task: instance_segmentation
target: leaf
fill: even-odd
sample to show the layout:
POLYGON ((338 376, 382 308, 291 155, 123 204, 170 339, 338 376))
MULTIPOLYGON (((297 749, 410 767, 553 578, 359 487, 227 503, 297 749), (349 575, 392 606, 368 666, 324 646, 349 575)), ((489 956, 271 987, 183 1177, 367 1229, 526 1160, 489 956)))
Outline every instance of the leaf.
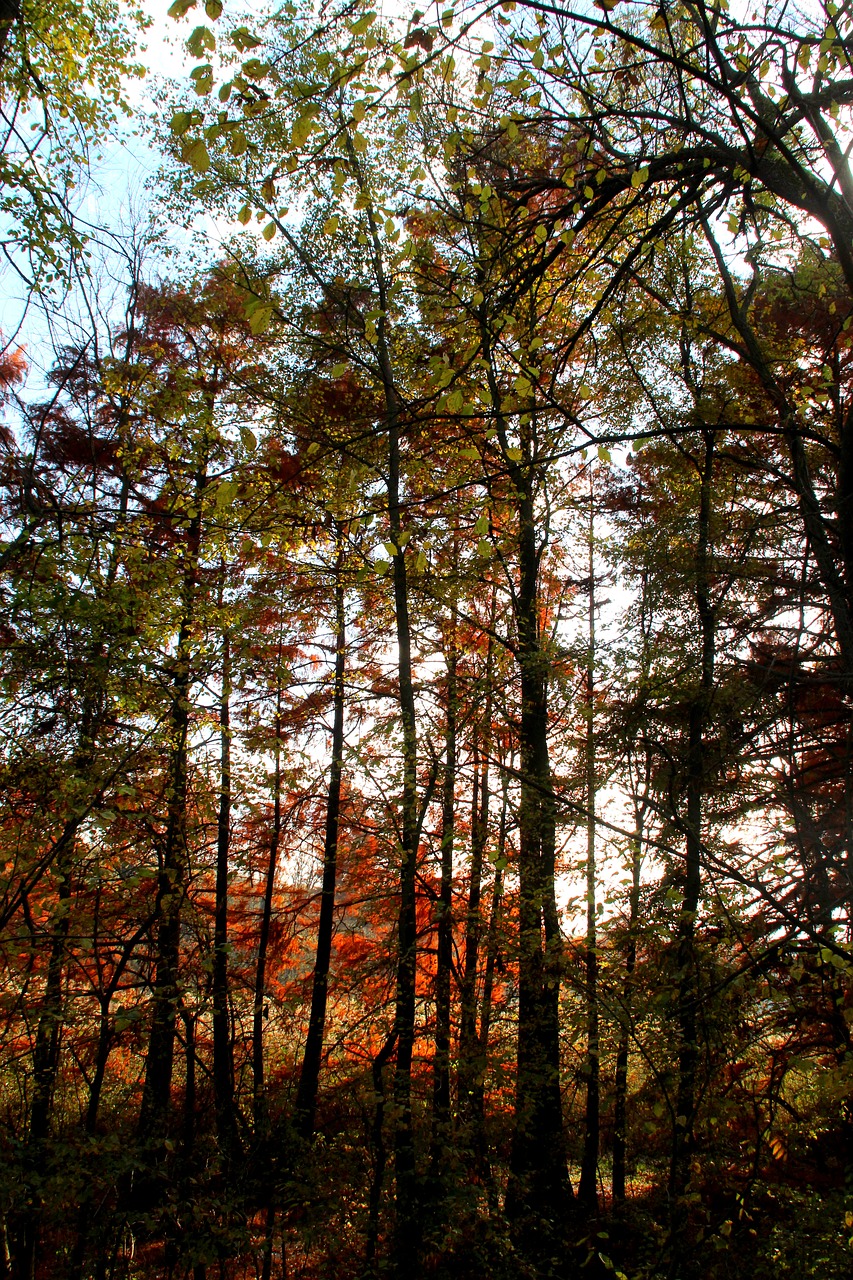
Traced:
POLYGON ((192 121, 192 117, 191 113, 184 111, 179 111, 174 114, 170 123, 170 129, 178 137, 183 136, 191 126, 192 121))
POLYGON ((239 483, 234 480, 230 480, 226 479, 221 482, 217 488, 216 495, 216 505, 217 509, 225 509, 230 507, 233 503, 239 488, 239 483))
POLYGON ((257 447, 257 438, 254 432, 247 426, 240 426, 239 431, 241 441, 244 447, 250 452, 254 452, 257 447))
POLYGON ((210 157, 204 141, 199 139, 185 143, 181 151, 181 158, 197 172, 206 173, 210 166, 210 157))
POLYGON ((493 548, 490 541, 486 539, 480 539, 477 546, 478 554, 482 557, 491 557, 493 548))
POLYGON ((578 389, 578 394, 581 399, 588 399, 592 398, 593 394, 592 390, 589 385, 585 383, 581 383, 578 389))
POLYGON ((369 11, 349 27, 349 31, 354 35, 362 35, 372 24, 376 17, 376 11, 369 11))
POLYGON ((205 12, 209 19, 215 21, 221 16, 223 9, 223 5, 222 0, 206 0, 205 7, 205 12))
POLYGON ((268 242, 272 240, 276 233, 276 226, 274 222, 269 222, 263 229, 262 234, 264 239, 268 242))
POLYGON ((294 123, 291 133, 291 143, 294 149, 299 149, 304 145, 314 128, 314 122, 310 115, 305 114, 299 117, 294 123))
POLYGON ((174 2, 167 11, 168 15, 175 20, 179 20, 184 17, 189 10, 195 6, 196 0, 174 0, 174 2))
POLYGON ((213 50, 215 47, 215 37, 212 31, 204 25, 197 26, 186 41, 186 45, 193 56, 198 58, 202 57, 205 50, 213 50))
POLYGON ((519 448, 511 447, 506 450, 506 455, 509 460, 514 462, 518 462, 522 460, 523 456, 522 450, 519 448))
POLYGON ((248 141, 244 133, 239 129, 234 129, 229 133, 228 140, 229 149, 232 155, 238 157, 246 152, 248 148, 248 141))
POLYGON ((249 318, 249 326, 252 333, 256 336, 266 331, 269 327, 272 317, 272 308, 268 306, 262 306, 255 309, 249 318))
POLYGON ((251 209, 249 205, 244 205, 237 215, 238 221, 245 226, 251 220, 251 209))
POLYGON ((330 217, 324 224, 323 229, 324 234, 332 235, 337 232, 340 220, 338 215, 330 217))

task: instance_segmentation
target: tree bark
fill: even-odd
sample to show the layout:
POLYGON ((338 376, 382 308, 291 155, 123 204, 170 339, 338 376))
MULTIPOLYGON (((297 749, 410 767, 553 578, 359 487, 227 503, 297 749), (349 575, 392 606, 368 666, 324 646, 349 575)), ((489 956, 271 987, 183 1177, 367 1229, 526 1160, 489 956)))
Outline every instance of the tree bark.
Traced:
POLYGON ((157 931, 152 1004, 153 1008, 137 1134, 141 1147, 156 1150, 165 1138, 168 1122, 174 1055, 177 1011, 180 995, 179 976, 180 928, 187 873, 187 817, 189 698, 192 681, 191 632, 195 614, 201 534, 201 511, 207 482, 205 461, 196 474, 194 489, 194 515, 190 523, 184 546, 184 566, 181 589, 181 609, 176 653, 171 666, 169 763, 167 785, 167 822, 156 897, 157 931))
POLYGON ((686 857, 684 887, 678 926, 677 968, 678 972, 677 1016, 678 1034, 678 1075, 669 1182, 673 1247, 672 1266, 680 1266, 686 1220, 685 1196, 688 1186, 695 1114, 698 1041, 699 984, 695 951, 696 920, 701 890, 702 844, 702 816, 706 785, 706 752, 705 735, 713 689, 715 658, 715 615, 710 592, 710 549, 715 438, 712 429, 704 432, 705 446, 701 470, 697 538, 695 560, 695 598, 699 627, 700 649, 700 684, 689 710, 685 834, 686 857))
POLYGON ((295 1109, 297 1130, 304 1139, 309 1140, 314 1133, 318 1085, 322 1059, 334 923, 344 739, 346 637, 345 630, 345 592, 343 580, 343 532, 339 524, 335 532, 338 546, 335 570, 335 667, 334 672, 332 750, 326 812, 322 885, 310 1016, 300 1075, 295 1109))
POLYGON ((443 779, 440 844, 441 862, 438 907, 435 1000, 435 1051, 433 1069, 433 1107, 431 1137, 431 1162, 434 1178, 440 1178, 443 1170, 443 1152, 450 1139, 451 1112, 450 1063, 451 1039, 451 980, 453 940, 452 894, 457 756, 457 656, 453 619, 446 649, 446 668, 445 766, 443 779))
POLYGON ((217 1135, 220 1152, 227 1170, 237 1152, 238 1138, 234 1102, 234 1075, 229 1010, 228 947, 228 904, 231 797, 231 733, 230 720, 231 664, 230 639, 226 632, 222 638, 222 657, 220 713, 220 788, 217 827, 217 852, 215 896, 214 947, 212 981, 213 1041, 213 1074, 217 1135))
POLYGON ((539 564, 533 496, 522 473, 512 477, 520 493, 518 535, 519 586, 514 599, 521 687, 519 847, 519 978, 518 1037, 515 1115, 506 1209, 523 1250, 533 1257, 552 1259, 559 1250, 571 1194, 566 1165, 560 1081, 559 1006, 561 942, 555 899, 555 803, 548 748, 548 664, 539 633, 539 564))
MULTIPOLYGON (((266 1136, 268 1120, 266 1101, 263 1033, 265 1000, 266 970, 272 915, 275 881, 282 827, 281 788, 281 687, 277 691, 275 730, 273 794, 273 817, 269 845, 254 984, 252 1054, 253 1098, 253 1118, 256 1139, 266 1136)), ((277 658, 277 667, 280 667, 280 653, 277 658)))
POLYGON ((584 1143, 578 1193, 578 1200, 588 1212, 596 1212, 598 1205, 598 1171, 600 1136, 600 1066, 596 886, 596 797, 594 700, 595 628, 594 488, 591 481, 589 501, 588 554, 589 589, 588 624, 588 646, 586 680, 586 726, 585 749, 587 852, 586 867, 586 894, 587 914, 586 937, 586 995, 587 1015, 586 1094, 584 1143))

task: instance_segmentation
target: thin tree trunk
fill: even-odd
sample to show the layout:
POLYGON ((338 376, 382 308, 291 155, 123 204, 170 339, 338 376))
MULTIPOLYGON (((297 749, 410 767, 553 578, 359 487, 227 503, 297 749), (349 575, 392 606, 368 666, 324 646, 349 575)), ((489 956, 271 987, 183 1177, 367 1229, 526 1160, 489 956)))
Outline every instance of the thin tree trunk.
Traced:
POLYGON ((167 787, 167 823, 156 898, 157 930, 152 1022, 149 1033, 143 1093, 136 1135, 143 1147, 160 1148, 167 1130, 174 1056, 177 1009, 180 997, 179 974, 181 916, 186 888, 187 862, 187 818, 189 699, 192 681, 191 632, 195 613, 201 533, 201 512, 207 480, 204 465, 195 475, 195 512, 187 532, 181 599, 181 615, 176 653, 172 666, 169 760, 167 787))
POLYGON ((559 995, 561 968, 561 942, 555 901, 555 804, 548 746, 548 663, 539 638, 539 559, 533 498, 522 474, 512 477, 520 492, 518 542, 520 580, 514 603, 521 686, 519 848, 519 980, 518 1037, 515 1117, 506 1210, 523 1250, 532 1257, 553 1257, 564 1229, 571 1190, 567 1175, 560 1082, 559 995))
POLYGON ((314 1132, 318 1086, 322 1057, 334 923, 344 739, 346 637, 345 630, 345 592, 343 580, 343 531, 339 524, 335 530, 338 547, 335 572, 335 667, 334 676, 332 750, 326 811, 322 886, 310 1016, 296 1100, 296 1128, 303 1138, 310 1139, 314 1132))
MULTIPOLYGON (((252 1053, 253 1097, 253 1114, 256 1139, 266 1135, 268 1121, 265 1088, 264 1045, 263 1037, 266 977, 266 970, 276 874, 282 827, 281 788, 281 687, 277 691, 274 756, 273 799, 273 817, 269 846, 254 985, 252 1053)), ((280 668, 280 653, 276 663, 280 668)))
MULTIPOLYGON (((477 1027, 477 984, 482 926, 481 913, 482 880, 485 849, 487 840, 489 800, 488 739, 484 738, 482 757, 476 746, 472 802, 470 883, 466 919, 464 966, 460 995, 459 1094, 459 1118, 469 1129, 469 1139, 476 1166, 480 1166, 481 1142, 478 1127, 478 1085, 483 1076, 482 1048, 477 1027)), ((487 696, 486 725, 491 713, 491 699, 487 696)), ((487 679, 491 680, 489 660, 487 667, 487 679)))
POLYGON ((471 1107, 478 1143, 477 1150, 480 1174, 489 1190, 490 1202, 494 1194, 485 1128, 485 1078, 488 1065, 489 1041, 495 974, 498 957, 501 909, 503 893, 503 875, 506 864, 506 846, 508 803, 508 777, 504 770, 502 778, 502 801, 497 850, 485 950, 485 960, 478 1035, 481 1069, 475 1082, 471 1107))
POLYGON ((383 1071, 393 1051, 396 1041, 396 1030, 391 1031, 372 1064, 372 1076, 375 1104, 371 1135, 374 1162, 369 1192, 365 1261, 365 1270, 368 1277, 378 1273, 377 1249, 379 1232, 379 1216, 386 1163, 386 1154, 383 1129, 384 1123, 385 1093, 383 1071))
POLYGON ((633 986, 633 977, 636 961, 636 934, 639 904, 640 871, 642 850, 644 813, 639 809, 631 845, 632 853, 631 864, 632 880, 629 898, 629 916, 620 1028, 615 1067, 614 1130, 612 1157, 612 1194, 614 1203, 623 1203, 626 1195, 627 1117, 627 1090, 633 986))
POLYGON ((57 902, 52 921, 50 946, 44 994, 38 1021, 33 1059, 33 1095, 26 1149, 26 1160, 31 1201, 24 1218, 18 1267, 19 1280, 34 1280, 38 1250, 42 1199, 39 1184, 44 1174, 45 1147, 49 1133, 52 1108, 59 1064, 63 1019, 63 977, 71 911, 71 867, 74 836, 69 836, 62 849, 57 850, 58 875, 57 902))
POLYGON ((438 904, 437 947, 435 991, 435 1049, 433 1071, 433 1105, 431 1139, 431 1166, 436 1177, 442 1174, 445 1149, 450 1139, 451 1111, 450 1068, 451 1028, 451 980, 453 937, 452 895, 457 755, 456 729, 457 711, 457 670, 458 656, 455 643, 455 635, 451 630, 446 653, 447 674, 446 689, 445 757, 442 798, 440 847, 441 853, 440 887, 438 904))
POLYGON ((236 1154, 237 1134, 234 1100, 234 1075, 229 1010, 228 945, 228 899, 231 803, 231 732, 230 723, 231 663, 230 637, 223 633, 220 712, 220 788, 217 827, 217 852, 215 896, 214 947, 212 981, 213 1045, 213 1077, 218 1145, 225 1167, 229 1166, 236 1154))
POLYGON ((595 811, 596 797, 594 701, 595 627, 594 490, 591 482, 590 492, 588 543, 589 598, 588 617, 588 648, 586 678, 586 727, 585 750, 587 848, 586 871, 586 894, 587 914, 586 937, 586 996, 587 1014, 586 1097, 584 1143, 578 1193, 579 1201, 588 1212, 596 1212, 598 1205, 598 1170, 600 1135, 600 1066, 596 886, 596 818, 595 811))
POLYGON ((713 469, 715 438, 711 430, 705 432, 705 448, 700 480, 700 497, 695 564, 695 596, 700 634, 700 685, 689 712, 685 834, 686 858, 684 889, 678 925, 678 979, 677 1018, 679 1037, 676 1112, 672 1143, 669 1185, 672 1210, 673 1268, 680 1266, 686 1217, 685 1195, 688 1187, 695 1111, 698 1058, 698 1020, 699 986, 695 952, 696 917, 701 889, 702 839, 702 814, 706 783, 705 734, 714 679, 715 649, 715 617, 710 592, 710 549, 713 469))

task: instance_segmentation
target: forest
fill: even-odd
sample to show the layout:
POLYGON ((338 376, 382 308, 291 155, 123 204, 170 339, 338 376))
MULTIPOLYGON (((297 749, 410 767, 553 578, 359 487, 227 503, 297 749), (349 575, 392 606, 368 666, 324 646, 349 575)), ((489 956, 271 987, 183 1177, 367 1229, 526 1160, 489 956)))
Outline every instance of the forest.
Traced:
POLYGON ((372 9, 369 0, 173 1, 0 0, 0 1278, 23 1280, 566 1280, 844 1280, 853 1266, 853 9, 844 0, 467 0, 372 9))

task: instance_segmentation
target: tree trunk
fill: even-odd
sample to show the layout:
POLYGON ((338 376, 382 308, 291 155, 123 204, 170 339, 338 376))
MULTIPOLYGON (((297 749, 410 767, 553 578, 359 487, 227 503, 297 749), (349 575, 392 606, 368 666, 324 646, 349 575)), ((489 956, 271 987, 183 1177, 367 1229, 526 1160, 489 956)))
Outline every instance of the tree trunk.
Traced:
POLYGON ((57 850, 57 902, 51 924, 51 938, 44 994, 39 1015, 33 1059, 33 1095, 26 1149, 26 1166, 31 1202, 24 1216, 18 1265, 18 1280, 35 1280, 42 1198, 40 1183, 45 1173, 45 1146, 49 1133, 53 1100, 59 1064, 63 1017, 63 979, 71 910, 71 870, 74 836, 69 836, 62 848, 57 850))
POLYGON ((629 915, 623 993, 620 1015, 620 1027, 615 1069, 614 1128, 612 1158, 612 1194, 614 1203, 623 1203, 626 1195, 627 1117, 627 1094, 633 978, 636 961, 636 933, 639 903, 639 883, 642 850, 644 813, 641 809, 637 814, 637 820, 632 841, 632 856, 631 860, 632 882, 629 897, 629 915))
POLYGON ((343 581, 343 532, 339 524, 336 530, 338 549, 335 572, 335 665, 334 676, 332 750, 326 811, 322 886, 310 1016, 296 1100, 296 1128, 303 1138, 309 1140, 314 1133, 318 1084, 321 1066, 328 993, 328 984, 333 936, 344 740, 344 692, 346 649, 345 621, 345 593, 343 581))
POLYGON ((518 1037, 515 1115, 506 1209, 523 1250, 533 1257, 552 1259, 562 1237, 571 1193, 566 1166, 560 1081, 559 1002, 561 943, 555 897, 555 803, 549 757, 547 699, 548 663, 540 643, 538 574, 539 566, 533 497, 521 473, 512 477, 520 493, 518 543, 520 582, 514 601, 521 683, 519 850, 519 971, 518 1037))
POLYGON ((442 796, 440 848, 441 854, 440 887, 437 908, 437 946, 435 996, 435 1050, 433 1072, 433 1106, 431 1140, 431 1165, 435 1179, 442 1176, 445 1149, 450 1139, 451 1113, 450 1068, 451 1033, 451 977, 453 950, 452 894, 457 754, 456 731, 457 709, 457 653, 454 634, 451 630, 446 653, 447 674, 446 689, 445 762, 442 796))
POLYGON ((705 447, 701 475, 695 567, 695 595, 700 635, 700 683, 689 712, 685 834, 686 862, 683 895, 679 919, 677 960, 678 974, 677 1016, 678 1034, 678 1077, 669 1184, 672 1212, 673 1268, 680 1265, 686 1219, 686 1198, 695 1113, 698 1054, 698 1009, 700 994, 695 952, 696 917, 701 889, 702 841, 702 814, 706 783, 705 734, 713 688, 715 656, 715 617, 710 592, 710 549, 713 469, 715 441, 713 431, 705 431, 705 447))
POLYGON ((225 1168, 229 1167, 236 1153, 238 1139, 234 1103, 234 1076, 229 1011, 228 949, 228 903, 231 797, 231 738, 230 715, 231 675, 230 637, 223 633, 220 712, 220 788, 217 827, 217 851, 215 899, 214 946, 212 981, 213 1043, 213 1077, 218 1145, 225 1168))
POLYGON ((273 814, 259 936, 254 988, 253 1012, 252 1059, 253 1089, 253 1115, 256 1140, 266 1135, 268 1123, 265 1088, 264 1048, 263 1033, 265 1000, 266 970, 276 873, 282 826, 281 793, 281 691, 280 686, 277 691, 276 720, 276 734, 274 748, 273 814))
POLYGON ((206 485, 206 472, 203 466, 195 476, 195 514, 187 531, 178 640, 171 671, 169 764, 167 786, 167 823, 156 898, 157 928, 152 1020, 149 1034, 143 1090, 137 1133, 141 1145, 153 1151, 161 1146, 167 1131, 175 1041, 177 1009, 180 997, 179 970, 181 916, 186 888, 187 862, 187 817, 189 698, 192 681, 191 634, 195 611, 201 532, 201 511, 206 485))
POLYGON ((588 537, 589 598, 588 617, 588 648, 586 678, 586 728, 585 751, 587 848, 586 877, 587 924, 586 931, 586 993, 587 1015, 586 1094, 584 1143, 578 1193, 579 1201, 588 1212, 596 1212, 598 1205, 598 1170, 600 1135, 600 1066, 596 889, 596 817, 595 813, 596 793, 594 717, 595 610, 594 513, 594 489, 591 482, 588 537))

